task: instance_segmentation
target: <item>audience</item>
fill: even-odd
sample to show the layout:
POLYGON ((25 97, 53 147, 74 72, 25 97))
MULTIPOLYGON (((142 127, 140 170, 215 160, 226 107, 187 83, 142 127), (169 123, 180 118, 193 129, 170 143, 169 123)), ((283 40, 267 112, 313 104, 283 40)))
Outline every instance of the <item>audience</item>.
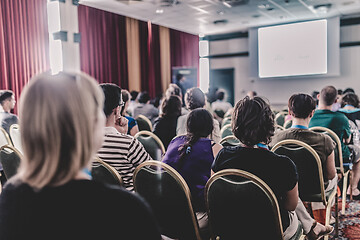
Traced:
POLYGON ((180 97, 174 95, 166 98, 162 101, 161 110, 161 116, 154 120, 153 133, 159 137, 163 144, 166 150, 172 139, 176 136, 176 132, 177 120, 181 113, 181 101, 180 97))
POLYGON ((357 127, 360 127, 357 123, 356 120, 360 121, 360 117, 359 100, 358 96, 354 93, 349 92, 342 97, 341 105, 341 109, 340 107, 339 112, 341 112, 345 114, 347 118, 357 125, 357 127))
MULTIPOLYGON (((126 189, 132 191, 134 190, 133 183, 133 175, 135 168, 143 162, 148 160, 152 160, 150 156, 140 142, 132 136, 126 135, 127 131, 127 121, 126 124, 126 131, 124 132, 119 131, 118 123, 123 121, 117 120, 119 115, 120 109, 119 105, 123 105, 121 94, 121 88, 114 84, 105 83, 100 85, 103 91, 105 97, 104 110, 106 118, 106 126, 104 130, 104 141, 101 147, 98 151, 98 155, 102 160, 115 168, 120 174, 123 180, 124 185, 126 189)), ((124 117, 120 117, 120 119, 125 119, 124 117)))
POLYGON ((208 138, 213 130, 213 117, 208 111, 202 108, 198 108, 190 112, 187 119, 187 134, 178 137, 172 140, 163 158, 163 162, 167 163, 180 173, 187 183, 191 192, 194 210, 198 218, 200 229, 206 229, 207 225, 207 217, 205 205, 204 192, 205 184, 210 177, 211 165, 216 155, 222 146, 216 143, 208 138))
MULTIPOLYGON (((325 191, 329 191, 337 185, 337 178, 335 164, 335 157, 334 150, 336 146, 335 142, 327 135, 321 133, 317 133, 308 129, 309 123, 314 113, 316 106, 316 102, 310 95, 304 94, 293 94, 288 101, 288 109, 289 113, 292 117, 292 127, 283 131, 278 131, 272 139, 272 142, 268 145, 272 147, 276 143, 286 139, 295 139, 306 143, 312 147, 318 154, 321 160, 323 176, 326 187, 325 191)), ((324 203, 312 203, 312 210, 325 209, 324 203)))
POLYGON ((181 115, 184 115, 188 113, 189 112, 183 105, 184 105, 183 101, 183 97, 181 89, 178 86, 178 85, 171 83, 173 84, 170 84, 165 93, 165 98, 168 98, 173 95, 180 97, 182 105, 181 112, 181 115))
POLYGON ((124 116, 128 121, 128 129, 127 134, 133 136, 140 131, 139 130, 136 120, 128 115, 128 107, 130 103, 131 96, 129 92, 128 91, 123 89, 121 92, 123 101, 125 104, 121 111, 121 116, 124 116))
POLYGON ((218 117, 223 118, 225 113, 230 109, 232 108, 232 106, 229 102, 225 101, 225 92, 223 89, 219 89, 216 93, 216 101, 212 102, 211 105, 212 110, 216 113, 218 117))
POLYGON ((138 105, 137 98, 138 94, 139 96, 139 92, 134 90, 130 92, 131 98, 129 105, 127 109, 127 112, 130 116, 135 117, 132 115, 134 108, 138 105))
POLYGON ((0 103, 3 109, 3 112, 0 112, 0 118, 1 126, 9 135, 9 129, 12 124, 17 124, 18 122, 18 117, 14 114, 10 113, 11 110, 14 109, 16 102, 14 93, 10 90, 2 90, 0 93, 0 103))
POLYGON ((318 239, 322 236, 328 234, 333 231, 333 227, 329 226, 325 226, 313 220, 298 196, 298 178, 296 166, 288 157, 284 156, 278 155, 268 150, 268 144, 274 132, 274 115, 267 102, 259 97, 250 98, 246 97, 236 104, 232 118, 232 130, 234 134, 245 146, 239 146, 228 148, 223 148, 218 154, 212 166, 212 171, 217 172, 224 169, 229 169, 233 168, 247 171, 261 178, 272 189, 278 200, 285 240, 290 239, 296 232, 300 221, 306 235, 309 240, 318 239))
POLYGON ((42 74, 32 79, 23 91, 20 100, 20 127, 24 153, 18 172, 13 178, 9 179, 0 196, 0 239, 9 239, 18 240, 30 238, 41 240, 54 239, 114 239, 120 236, 124 239, 148 239, 161 240, 161 235, 151 210, 141 197, 122 188, 114 186, 108 186, 99 182, 91 181, 90 169, 92 160, 97 150, 102 144, 105 119, 102 109, 103 103, 103 96, 101 90, 95 80, 86 75, 61 73, 56 75, 42 74))
MULTIPOLYGON (((205 94, 198 88, 193 87, 193 88, 188 89, 185 95, 185 104, 188 110, 192 111, 193 110, 199 108, 203 108, 205 107, 206 99, 205 94)), ((188 115, 188 114, 179 117, 177 123, 177 129, 176 131, 177 135, 181 135, 186 134, 186 123, 188 115)), ((219 143, 221 139, 220 132, 219 122, 217 120, 213 119, 213 125, 214 125, 212 133, 210 138, 216 142, 217 143, 219 143)))
POLYGON ((331 86, 325 86, 321 91, 319 97, 319 105, 312 118, 309 123, 309 127, 320 126, 328 128, 335 132, 338 136, 341 142, 342 147, 343 161, 345 163, 352 163, 353 177, 351 185, 348 190, 349 195, 351 190, 355 199, 360 199, 360 192, 357 186, 360 178, 360 166, 359 162, 360 158, 360 147, 353 145, 349 145, 351 138, 351 134, 349 122, 348 118, 344 114, 337 112, 331 111, 333 103, 335 103, 337 96, 337 91, 335 87, 331 86))
POLYGON ((149 119, 153 124, 156 117, 157 118, 159 114, 159 112, 157 108, 155 108, 153 104, 150 104, 150 97, 148 93, 149 92, 144 91, 138 94, 137 100, 139 104, 133 109, 133 114, 131 115, 135 118, 139 115, 143 115, 149 119))

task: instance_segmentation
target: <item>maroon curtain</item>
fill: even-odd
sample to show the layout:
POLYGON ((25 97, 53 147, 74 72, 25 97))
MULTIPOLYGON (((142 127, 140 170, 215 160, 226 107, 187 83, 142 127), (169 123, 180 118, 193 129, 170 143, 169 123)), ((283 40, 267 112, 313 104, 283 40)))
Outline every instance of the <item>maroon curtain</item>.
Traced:
POLYGON ((143 91, 148 91, 151 97, 153 98, 162 93, 163 91, 161 83, 161 74, 160 51, 160 47, 159 26, 148 22, 139 21, 140 54, 141 64, 141 87, 143 91))
MULTIPOLYGON (((50 69, 49 56, 49 39, 47 19, 47 0, 0 0, 0 88, 14 91, 16 99, 18 99, 22 90, 24 85, 35 75, 39 73, 50 69)), ((15 107, 14 112, 18 112, 15 107)))
POLYGON ((98 83, 104 83, 104 82, 117 84, 122 88, 128 89, 128 71, 126 37, 126 22, 125 17, 119 15, 82 5, 79 5, 78 11, 79 27, 79 31, 81 35, 80 52, 81 70, 92 76, 100 82, 98 83))
POLYGON ((199 77, 199 38, 198 36, 175 30, 170 29, 170 47, 171 63, 171 67, 193 67, 197 68, 199 77))

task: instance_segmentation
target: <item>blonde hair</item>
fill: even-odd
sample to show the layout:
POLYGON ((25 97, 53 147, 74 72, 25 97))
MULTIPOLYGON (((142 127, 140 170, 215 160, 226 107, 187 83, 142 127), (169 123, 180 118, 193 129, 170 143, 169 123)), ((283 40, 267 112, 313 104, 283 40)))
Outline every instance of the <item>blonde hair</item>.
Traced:
POLYGON ((36 189, 40 189, 46 186, 56 186, 64 184, 74 178, 80 170, 87 166, 92 159, 96 149, 94 149, 94 136, 97 120, 98 122, 98 110, 102 111, 104 98, 101 89, 95 80, 89 76, 82 73, 73 74, 64 72, 56 75, 52 75, 45 73, 39 75, 33 78, 25 88, 20 97, 20 127, 24 156, 15 179, 19 179, 36 189))

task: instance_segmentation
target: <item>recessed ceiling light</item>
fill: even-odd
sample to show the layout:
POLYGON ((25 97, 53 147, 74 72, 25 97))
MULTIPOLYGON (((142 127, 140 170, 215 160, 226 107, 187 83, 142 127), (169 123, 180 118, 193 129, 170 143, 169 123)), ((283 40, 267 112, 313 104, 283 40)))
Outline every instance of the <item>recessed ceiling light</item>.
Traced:
POLYGON ((156 12, 156 14, 161 14, 165 11, 162 9, 157 9, 156 12))
POLYGON ((266 9, 270 7, 270 5, 268 4, 262 4, 258 5, 258 8, 262 9, 266 9))

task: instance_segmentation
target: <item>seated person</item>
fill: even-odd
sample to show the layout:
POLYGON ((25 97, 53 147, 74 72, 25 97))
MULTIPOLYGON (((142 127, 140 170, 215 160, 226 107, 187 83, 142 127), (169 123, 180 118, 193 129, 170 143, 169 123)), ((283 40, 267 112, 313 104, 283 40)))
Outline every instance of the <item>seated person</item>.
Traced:
MULTIPOLYGON (((206 99, 205 94, 198 88, 194 87, 187 90, 185 96, 185 104, 187 108, 191 111, 198 108, 204 108, 206 104, 206 99)), ((188 115, 188 114, 179 117, 177 123, 177 129, 176 131, 177 135, 181 135, 186 134, 186 123, 188 115)), ((213 140, 217 143, 219 143, 221 139, 219 122, 217 120, 213 119, 213 131, 210 137, 213 140)))
POLYGON ((360 127, 357 123, 356 121, 357 119, 360 123, 360 115, 359 100, 358 96, 354 93, 349 92, 342 97, 341 103, 341 107, 338 111, 345 114, 347 118, 357 125, 358 129, 360 127))
POLYGON ((13 92, 9 90, 2 90, 0 93, 0 103, 3 110, 0 114, 0 120, 1 126, 9 135, 9 130, 11 125, 14 124, 18 124, 18 117, 14 114, 11 113, 11 110, 14 109, 16 103, 15 98, 15 96, 13 92))
POLYGON ((148 239, 160 240, 161 236, 153 215, 147 203, 136 194, 131 193, 120 187, 107 185, 91 180, 91 163, 97 150, 102 145, 105 120, 103 112, 103 95, 96 81, 88 76, 80 74, 75 75, 63 73, 52 75, 45 73, 35 77, 24 87, 20 100, 20 128, 24 155, 17 173, 14 177, 9 179, 0 196, 0 239, 7 239, 18 240, 30 238, 39 240, 58 239, 117 239, 120 233, 122 239, 135 239, 139 240, 148 239), (110 216, 122 216, 115 218, 110 216))
POLYGON ((207 224, 207 218, 205 205, 204 192, 205 185, 209 178, 210 178, 211 166, 215 156, 222 147, 221 145, 217 144, 208 138, 213 129, 213 116, 205 109, 199 108, 190 112, 187 121, 187 134, 177 137, 171 141, 165 154, 162 161, 168 164, 178 171, 187 183, 191 192, 194 210, 197 214, 199 221, 200 228, 206 228, 207 224))
POLYGON ((223 89, 219 89, 216 93, 216 101, 212 102, 211 105, 212 110, 213 110, 218 117, 222 119, 227 111, 232 108, 232 106, 229 102, 225 101, 225 92, 223 89))
POLYGON ((360 166, 359 162, 360 158, 360 147, 355 145, 349 145, 351 138, 351 134, 349 122, 348 118, 343 114, 339 112, 335 112, 331 111, 333 103, 335 103, 337 96, 337 91, 335 87, 331 86, 325 86, 321 91, 319 95, 319 103, 318 108, 315 112, 309 123, 309 127, 320 126, 328 128, 336 133, 339 138, 341 142, 342 147, 343 161, 345 163, 352 163, 353 165, 352 169, 353 175, 352 183, 348 190, 349 195, 351 190, 355 199, 360 199, 360 192, 357 187, 359 182, 360 176, 360 166))
POLYGON ((136 120, 132 117, 128 115, 128 112, 127 112, 131 97, 130 93, 126 90, 124 88, 121 92, 123 101, 125 104, 121 111, 121 115, 125 117, 128 121, 128 129, 127 134, 133 136, 137 133, 139 132, 138 126, 136 120))
POLYGON ((153 129, 153 133, 159 137, 163 144, 166 150, 172 139, 176 136, 176 132, 177 120, 181 113, 181 101, 180 97, 174 95, 166 98, 162 101, 161 110, 161 114, 159 118, 155 119, 153 129))
POLYGON ((180 97, 182 105, 181 114, 182 115, 184 115, 188 113, 189 111, 185 108, 183 100, 182 92, 179 86, 175 84, 171 83, 167 89, 165 93, 165 98, 168 98, 173 95, 180 97))
POLYGON ((146 117, 153 123, 156 117, 157 118, 159 114, 159 113, 158 109, 152 104, 150 102, 150 98, 149 94, 145 91, 140 93, 139 94, 137 98, 138 103, 139 103, 133 110, 132 116, 136 119, 138 115, 143 115, 146 117))
MULTIPOLYGON (((292 124, 291 128, 276 133, 269 145, 271 147, 282 140, 293 139, 304 142, 311 146, 318 154, 321 160, 323 175, 326 187, 325 191, 333 189, 337 184, 337 178, 335 164, 335 157, 334 150, 336 145, 329 135, 314 132, 308 129, 309 122, 313 115, 316 107, 316 102, 310 95, 304 94, 293 94, 288 101, 288 109, 289 113, 292 117, 292 124)), ((325 209, 324 203, 312 203, 312 210, 325 209)))
POLYGON ((98 155, 100 159, 114 167, 118 171, 122 178, 125 188, 130 191, 134 191, 133 182, 133 175, 135 168, 143 162, 148 160, 152 160, 150 156, 141 143, 136 139, 130 135, 126 135, 127 129, 127 121, 123 122, 124 117, 120 117, 120 105, 123 105, 121 94, 121 88, 114 84, 108 83, 100 84, 105 97, 104 109, 105 117, 106 115, 105 140, 98 151, 98 155), (126 128, 126 130, 122 132, 122 128, 126 128))
POLYGON ((308 239, 319 239, 319 237, 332 232, 333 227, 329 226, 325 226, 313 220, 298 196, 298 178, 296 166, 288 157, 284 156, 278 155, 268 150, 268 144, 274 132, 274 115, 268 103, 258 96, 252 99, 245 97, 236 104, 233 115, 233 120, 232 130, 234 134, 245 146, 225 147, 219 152, 212 166, 212 171, 217 172, 224 169, 238 169, 247 171, 255 175, 264 181, 273 191, 278 201, 280 210, 285 240, 289 239, 296 233, 298 226, 298 221, 300 221, 308 239))

